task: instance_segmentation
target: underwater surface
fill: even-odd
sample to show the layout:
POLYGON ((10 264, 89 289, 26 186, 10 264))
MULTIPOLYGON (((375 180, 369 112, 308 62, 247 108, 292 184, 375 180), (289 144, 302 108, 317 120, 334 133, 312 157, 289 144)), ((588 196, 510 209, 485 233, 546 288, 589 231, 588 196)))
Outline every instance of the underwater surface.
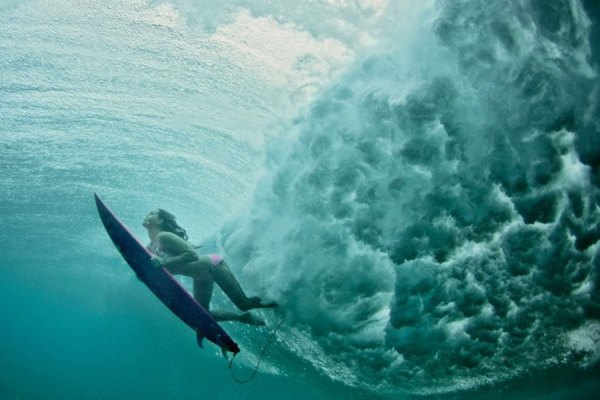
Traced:
MULTIPOLYGON (((447 0, 196 1, 192 0, 0 0, 0 399, 572 399, 591 398, 600 391, 600 84, 600 3, 594 0, 447 0), (99 221, 92 193, 97 192, 141 240, 147 240, 142 221, 147 212, 160 206, 174 213, 200 251, 223 253, 248 293, 279 302, 277 310, 259 311, 268 327, 222 324, 243 350, 230 369, 215 345, 198 348, 194 333, 155 298, 119 256, 99 221), (255 379, 242 386, 233 379, 250 377, 270 334, 284 320, 267 349, 255 379)), ((216 290, 214 305, 234 307, 216 290)))

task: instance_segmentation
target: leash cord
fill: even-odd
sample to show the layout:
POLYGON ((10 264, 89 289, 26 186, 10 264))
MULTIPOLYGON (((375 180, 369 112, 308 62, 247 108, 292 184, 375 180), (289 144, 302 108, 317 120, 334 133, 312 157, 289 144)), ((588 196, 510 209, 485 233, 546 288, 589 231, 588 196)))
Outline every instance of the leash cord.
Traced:
POLYGON ((282 319, 277 326, 270 335, 260 354, 258 361, 252 373, 249 378, 243 379, 237 378, 234 374, 232 367, 234 358, 238 353, 234 354, 229 363, 229 368, 231 375, 232 379, 236 382, 240 384, 244 384, 252 381, 255 377, 258 371, 259 366, 262 360, 264 355, 270 344, 272 339, 275 335, 285 320, 282 319))

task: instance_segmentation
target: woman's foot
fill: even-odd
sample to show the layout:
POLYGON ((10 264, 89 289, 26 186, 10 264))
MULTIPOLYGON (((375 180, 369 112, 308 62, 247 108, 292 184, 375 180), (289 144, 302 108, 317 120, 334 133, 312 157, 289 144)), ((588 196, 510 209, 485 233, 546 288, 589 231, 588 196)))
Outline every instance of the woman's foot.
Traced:
POLYGON ((246 323, 251 325, 264 326, 266 325, 265 321, 260 318, 257 316, 249 312, 245 312, 241 314, 240 313, 238 321, 239 320, 241 322, 246 323))
POLYGON ((260 308, 272 308, 277 306, 277 302, 272 302, 264 303, 259 297, 255 296, 250 298, 249 299, 248 303, 250 307, 247 309, 260 308))
POLYGON ((261 318, 249 312, 238 313, 236 312, 220 310, 211 310, 212 316, 218 321, 235 321, 244 323, 252 325, 262 326, 266 325, 265 321, 261 318))

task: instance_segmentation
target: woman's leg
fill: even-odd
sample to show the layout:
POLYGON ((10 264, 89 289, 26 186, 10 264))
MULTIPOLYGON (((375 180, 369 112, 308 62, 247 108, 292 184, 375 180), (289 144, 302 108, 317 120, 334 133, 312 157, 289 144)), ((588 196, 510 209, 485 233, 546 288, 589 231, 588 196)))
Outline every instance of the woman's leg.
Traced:
POLYGON ((214 281, 210 275, 206 274, 206 275, 201 277, 197 277, 193 279, 193 296, 208 312, 210 309, 210 303, 212 296, 214 281))
POLYGON ((217 265, 213 267, 211 272, 214 280, 223 291, 241 311, 246 311, 255 308, 275 307, 275 303, 269 304, 262 304, 260 298, 254 297, 249 298, 245 293, 229 267, 224 260, 217 265))
POLYGON ((214 281, 211 275, 207 274, 193 278, 193 296, 206 310, 210 312, 217 321, 236 321, 254 325, 265 325, 265 322, 261 319, 249 312, 237 313, 229 311, 217 310, 210 310, 210 303, 212 296, 214 284, 214 281))

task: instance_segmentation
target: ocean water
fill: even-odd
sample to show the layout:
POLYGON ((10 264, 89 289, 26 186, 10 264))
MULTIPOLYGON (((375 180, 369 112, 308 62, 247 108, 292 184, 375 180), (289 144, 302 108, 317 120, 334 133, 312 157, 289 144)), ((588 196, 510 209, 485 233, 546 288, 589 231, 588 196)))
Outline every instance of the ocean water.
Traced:
MULTIPOLYGON (((185 0, 0 0, 0 281, 0 399, 586 399, 600 392, 600 127, 599 118, 600 4, 595 0, 436 1, 432 0, 203 1, 185 0), (193 332, 167 310, 134 275, 111 244, 94 210, 93 193, 98 193, 141 240, 146 238, 141 222, 148 211, 160 206, 174 213, 194 243, 224 254, 248 292, 279 302, 278 310, 261 312, 268 326, 260 329, 226 322, 224 327, 243 349, 231 371, 215 346, 198 349, 193 332), (231 379, 250 376, 271 330, 283 319, 254 380, 242 386, 231 379)), ((231 306, 217 290, 214 304, 231 306)))

